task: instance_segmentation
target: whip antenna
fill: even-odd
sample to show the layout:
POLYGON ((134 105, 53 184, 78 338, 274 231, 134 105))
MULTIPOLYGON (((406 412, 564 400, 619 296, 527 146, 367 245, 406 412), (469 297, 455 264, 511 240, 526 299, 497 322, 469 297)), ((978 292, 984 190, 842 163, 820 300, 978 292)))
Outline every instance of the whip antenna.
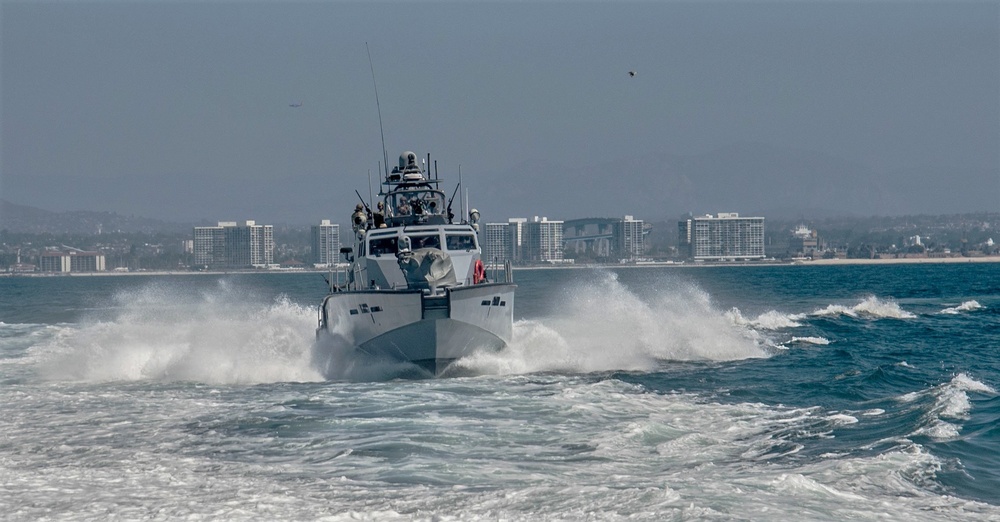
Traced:
POLYGON ((388 163, 381 115, 376 82, 372 59, 371 60, 370 50, 367 42, 365 42, 366 50, 368 55, 373 81, 374 90, 375 94, 378 113, 384 161, 384 170, 385 178, 388 179, 388 163))

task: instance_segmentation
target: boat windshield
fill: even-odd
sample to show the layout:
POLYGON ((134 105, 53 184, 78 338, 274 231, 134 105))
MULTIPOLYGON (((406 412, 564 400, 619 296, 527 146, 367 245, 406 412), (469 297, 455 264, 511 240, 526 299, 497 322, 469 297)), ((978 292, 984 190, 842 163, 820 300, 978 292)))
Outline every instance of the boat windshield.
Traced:
POLYGON ((393 215, 398 216, 440 215, 444 213, 446 207, 444 194, 440 191, 428 189, 419 189, 417 190, 407 190, 394 192, 387 196, 387 202, 393 215))
POLYGON ((474 236, 470 234, 450 234, 446 236, 447 250, 458 251, 462 250, 467 251, 476 249, 474 236))
POLYGON ((371 254, 376 256, 387 255, 395 255, 397 252, 397 236, 390 236, 388 237, 382 237, 371 240, 369 250, 371 254))
POLYGON ((441 245, 439 235, 418 235, 414 234, 409 236, 411 241, 411 249, 428 248, 436 248, 440 249, 441 245))

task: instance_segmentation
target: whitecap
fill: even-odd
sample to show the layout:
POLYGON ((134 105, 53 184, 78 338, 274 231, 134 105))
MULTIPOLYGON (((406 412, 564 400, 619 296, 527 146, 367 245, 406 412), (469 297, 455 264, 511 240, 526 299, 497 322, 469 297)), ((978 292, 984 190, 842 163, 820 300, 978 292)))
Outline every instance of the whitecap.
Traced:
POLYGON ((964 391, 981 392, 981 393, 996 394, 996 390, 988 385, 968 376, 966 373, 958 373, 950 382, 950 384, 964 391))
POLYGON ((950 421, 961 421, 969 418, 972 407, 972 403, 969 397, 969 393, 975 393, 996 394, 993 388, 962 373, 958 373, 948 382, 923 391, 910 393, 898 398, 902 402, 912 402, 920 398, 929 397, 933 399, 926 411, 921 418, 921 426, 912 434, 928 436, 937 440, 949 440, 957 437, 961 430, 961 426, 950 421))
POLYGON ((793 328, 803 326, 795 320, 796 315, 779 312, 774 310, 766 312, 753 319, 748 319, 744 317, 739 309, 735 307, 725 314, 733 323, 738 325, 767 330, 776 330, 786 328, 793 328))
POLYGON ((825 338, 821 337, 809 336, 811 337, 793 337, 788 343, 798 343, 820 345, 827 345, 831 343, 831 341, 825 338))
POLYGON ((840 425, 855 424, 859 422, 857 418, 851 415, 846 414, 842 413, 839 413, 828 416, 826 419, 836 425, 840 425))
POLYGON ((957 306, 943 309, 938 313, 945 314, 956 315, 965 312, 969 312, 982 309, 984 307, 974 299, 969 301, 966 301, 957 306))
POLYGON ((881 318, 904 319, 911 319, 917 317, 913 313, 903 310, 893 299, 880 299, 874 296, 869 296, 864 298, 857 304, 853 306, 849 306, 833 304, 813 312, 812 316, 834 316, 843 315, 851 317, 863 317, 879 319, 881 318))
POLYGON ((915 431, 912 435, 917 436, 926 436, 937 441, 942 442, 956 439, 960 434, 960 428, 953 424, 938 420, 915 431))

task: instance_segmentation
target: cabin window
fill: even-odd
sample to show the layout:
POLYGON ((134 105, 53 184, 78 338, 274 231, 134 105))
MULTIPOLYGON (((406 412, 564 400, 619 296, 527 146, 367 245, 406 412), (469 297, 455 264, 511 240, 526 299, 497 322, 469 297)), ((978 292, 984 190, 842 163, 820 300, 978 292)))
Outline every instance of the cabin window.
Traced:
POLYGON ((440 239, 438 235, 410 235, 411 243, 411 249, 428 248, 441 248, 440 239))
POLYGON ((397 239, 394 235, 387 237, 377 238, 370 241, 370 250, 371 254, 376 256, 387 255, 395 255, 397 252, 397 239))
POLYGON ((448 250, 456 250, 460 251, 462 250, 466 251, 475 249, 475 240, 473 235, 465 234, 459 235, 447 235, 446 240, 448 250))

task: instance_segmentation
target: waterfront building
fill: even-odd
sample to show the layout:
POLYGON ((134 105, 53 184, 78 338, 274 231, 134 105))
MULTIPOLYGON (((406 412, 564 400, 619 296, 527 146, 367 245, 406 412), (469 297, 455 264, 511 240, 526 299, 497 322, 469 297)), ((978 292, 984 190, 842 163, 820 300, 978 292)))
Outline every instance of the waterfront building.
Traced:
POLYGON ((339 262, 340 250, 341 245, 338 224, 334 224, 329 220, 322 220, 320 224, 311 226, 311 242, 313 263, 317 266, 328 267, 333 265, 339 262))
POLYGON ((193 234, 193 262, 195 266, 204 267, 220 267, 225 265, 225 247, 224 226, 235 226, 236 222, 219 222, 218 226, 200 227, 194 227, 193 234))
POLYGON ((562 262, 564 258, 563 235, 563 221, 551 221, 544 217, 540 218, 536 217, 532 220, 524 223, 521 253, 521 261, 532 263, 543 262, 543 263, 562 262))
POLYGON ((740 217, 738 213, 720 213, 714 216, 710 215, 689 218, 678 223, 681 247, 688 247, 690 257, 697 261, 747 260, 764 258, 764 217, 740 217))
POLYGON ((498 268, 504 266, 505 262, 515 260, 511 246, 512 242, 511 223, 486 223, 483 227, 483 231, 480 237, 482 252, 482 258, 487 268, 498 268))
POLYGON ((611 243, 612 243, 614 255, 621 260, 634 260, 640 257, 645 253, 644 232, 645 225, 643 221, 634 219, 632 215, 626 215, 620 220, 613 223, 611 243))
POLYGON ((508 234, 509 236, 507 248, 507 258, 513 263, 520 263, 525 261, 524 257, 525 233, 527 218, 508 218, 508 234))
POLYGON ((57 272, 61 273, 84 272, 99 272, 106 271, 105 256, 98 252, 88 252, 73 248, 65 247, 61 249, 51 249, 42 253, 39 258, 39 270, 43 272, 57 272))
POLYGON ((241 224, 234 222, 220 222, 215 227, 195 227, 193 241, 195 265, 213 268, 266 268, 273 265, 273 254, 274 250, 273 229, 272 225, 258 225, 252 220, 248 220, 241 224))
POLYGON ((520 264, 563 261, 563 221, 551 221, 544 217, 535 217, 532 221, 525 218, 510 218, 507 223, 486 223, 479 238, 483 252, 482 257, 487 267, 502 266, 507 261, 520 264))

